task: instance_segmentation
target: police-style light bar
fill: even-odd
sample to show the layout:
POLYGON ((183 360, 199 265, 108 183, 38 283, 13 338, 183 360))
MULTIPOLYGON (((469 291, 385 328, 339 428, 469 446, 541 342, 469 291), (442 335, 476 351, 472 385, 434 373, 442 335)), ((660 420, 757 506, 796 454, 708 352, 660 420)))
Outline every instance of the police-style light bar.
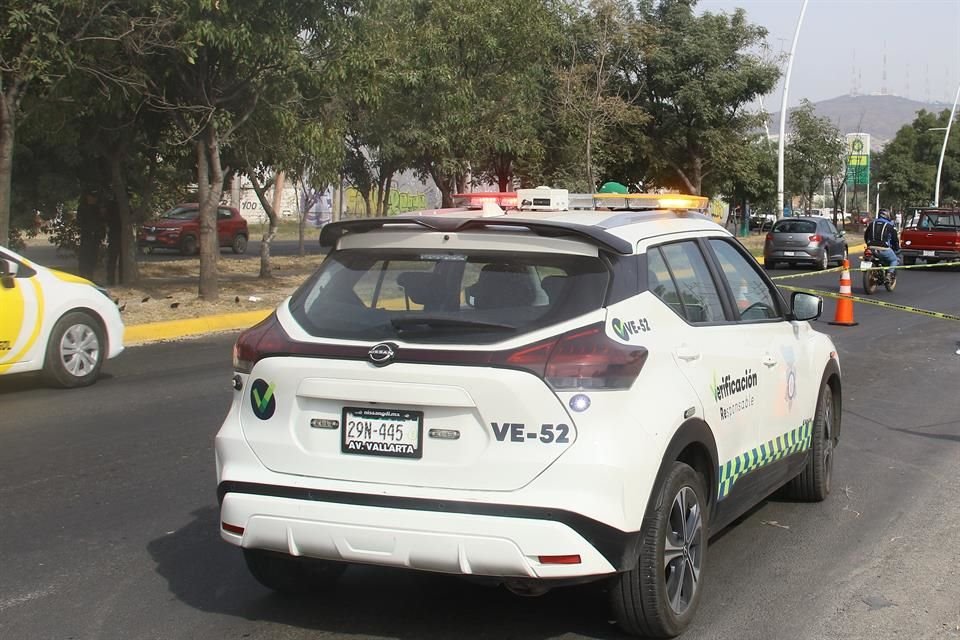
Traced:
POLYGON ((619 209, 638 210, 648 209, 665 210, 686 210, 705 211, 708 206, 708 198, 704 197, 681 194, 658 194, 652 193, 612 194, 593 194, 594 206, 619 209))
POLYGON ((455 194, 452 196, 455 206, 471 209, 482 209, 485 204, 493 204, 505 209, 515 209, 518 205, 518 192, 475 192, 469 193, 455 194))

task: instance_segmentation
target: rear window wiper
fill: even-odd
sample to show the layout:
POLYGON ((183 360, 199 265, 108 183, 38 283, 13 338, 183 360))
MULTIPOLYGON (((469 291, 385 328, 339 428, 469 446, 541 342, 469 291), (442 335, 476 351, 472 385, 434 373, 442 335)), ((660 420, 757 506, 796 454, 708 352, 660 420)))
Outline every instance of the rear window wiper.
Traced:
POLYGON ((415 328, 446 329, 470 328, 490 330, 511 331, 516 330, 516 326, 507 324, 487 321, 461 319, 438 316, 410 316, 393 318, 389 321, 396 330, 409 330, 415 328))

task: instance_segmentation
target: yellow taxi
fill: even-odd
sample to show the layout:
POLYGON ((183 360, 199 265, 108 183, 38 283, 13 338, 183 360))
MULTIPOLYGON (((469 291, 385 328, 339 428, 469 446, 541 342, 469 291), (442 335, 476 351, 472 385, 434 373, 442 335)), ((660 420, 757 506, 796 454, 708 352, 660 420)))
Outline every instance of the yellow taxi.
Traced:
POLYGON ((64 387, 77 387, 91 384, 96 381, 104 361, 117 356, 123 349, 123 325, 118 308, 103 289, 82 278, 38 265, 0 245, 0 376, 30 371, 42 371, 51 383, 64 387))

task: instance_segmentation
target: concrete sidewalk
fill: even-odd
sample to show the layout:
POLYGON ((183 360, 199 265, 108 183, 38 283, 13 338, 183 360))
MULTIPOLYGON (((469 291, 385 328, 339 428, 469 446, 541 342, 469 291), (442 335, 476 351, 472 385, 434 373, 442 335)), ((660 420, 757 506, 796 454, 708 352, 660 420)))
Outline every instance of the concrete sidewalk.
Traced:
MULTIPOLYGON (((130 325, 125 328, 124 341, 128 346, 166 340, 172 340, 189 337, 197 337, 217 332, 241 330, 250 327, 265 318, 273 311, 273 307, 236 313, 212 315, 189 319, 185 319, 130 325)), ((863 250, 863 243, 849 247, 849 254, 853 255, 863 250)), ((753 256, 758 259, 762 259, 762 252, 753 251, 753 256)))

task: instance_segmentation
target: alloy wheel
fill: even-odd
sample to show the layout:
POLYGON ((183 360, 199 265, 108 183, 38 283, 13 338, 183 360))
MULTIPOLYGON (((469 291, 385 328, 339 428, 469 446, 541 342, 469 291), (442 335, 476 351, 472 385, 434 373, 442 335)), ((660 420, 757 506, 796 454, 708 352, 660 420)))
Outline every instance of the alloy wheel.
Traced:
POLYGON ((664 552, 664 571, 668 600, 671 608, 676 615, 682 615, 694 600, 699 585, 703 554, 704 535, 701 505, 694 490, 688 486, 683 486, 674 498, 665 535, 664 552))

